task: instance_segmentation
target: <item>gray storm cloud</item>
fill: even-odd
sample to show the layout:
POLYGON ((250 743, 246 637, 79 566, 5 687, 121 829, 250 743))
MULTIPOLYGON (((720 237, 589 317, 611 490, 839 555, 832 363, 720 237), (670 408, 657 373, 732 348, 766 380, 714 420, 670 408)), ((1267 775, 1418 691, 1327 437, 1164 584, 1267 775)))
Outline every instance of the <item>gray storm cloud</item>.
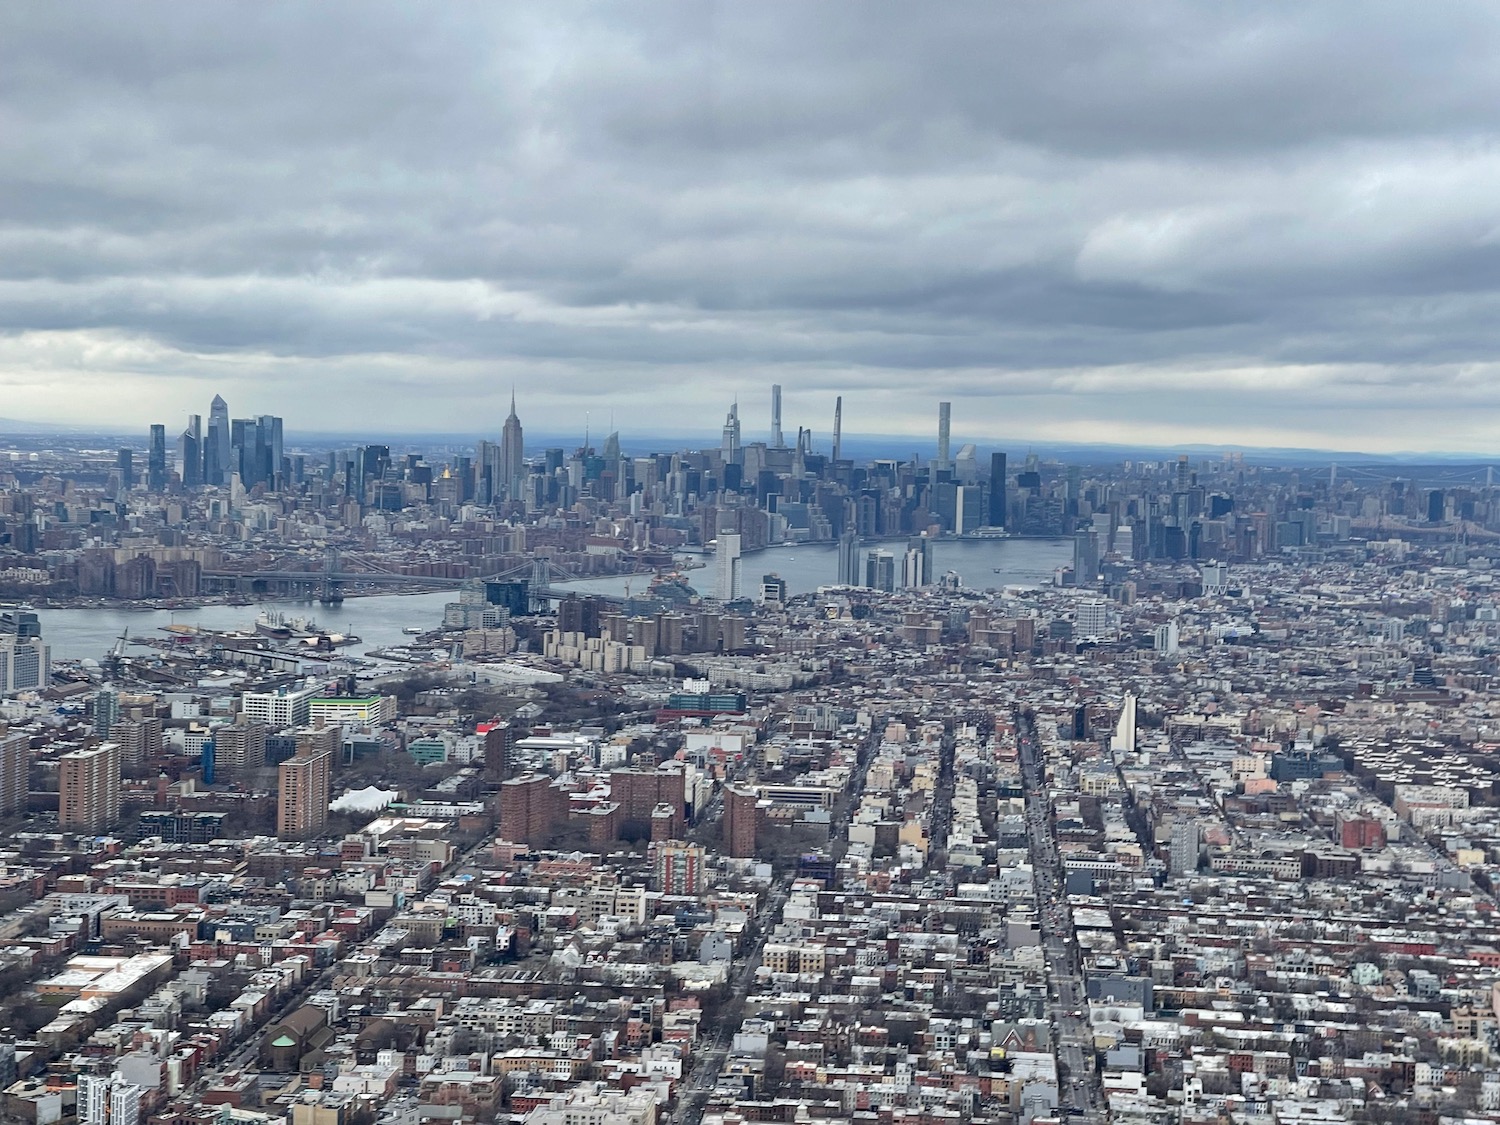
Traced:
POLYGON ((1500 193, 1499 14, 1491 6, 981 5, 464 5, 20 5, 0 8, 0 415, 134 425, 177 419, 221 390, 237 410, 280 410, 293 428, 497 429, 514 380, 530 427, 564 429, 585 409, 611 409, 622 428, 710 432, 737 393, 753 429, 767 384, 785 385, 788 422, 822 426, 837 393, 853 430, 926 434, 936 398, 953 398, 964 437, 1487 450, 1500 415, 1500 193))

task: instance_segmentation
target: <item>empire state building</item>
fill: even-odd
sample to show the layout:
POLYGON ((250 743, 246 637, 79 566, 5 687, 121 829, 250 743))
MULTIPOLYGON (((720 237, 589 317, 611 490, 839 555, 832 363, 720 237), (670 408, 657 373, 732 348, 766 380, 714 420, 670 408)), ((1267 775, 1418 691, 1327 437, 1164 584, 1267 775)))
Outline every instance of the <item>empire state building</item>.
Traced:
POLYGON ((513 391, 510 413, 503 426, 499 453, 500 485, 507 500, 516 500, 521 498, 525 472, 523 429, 515 409, 515 397, 513 391))

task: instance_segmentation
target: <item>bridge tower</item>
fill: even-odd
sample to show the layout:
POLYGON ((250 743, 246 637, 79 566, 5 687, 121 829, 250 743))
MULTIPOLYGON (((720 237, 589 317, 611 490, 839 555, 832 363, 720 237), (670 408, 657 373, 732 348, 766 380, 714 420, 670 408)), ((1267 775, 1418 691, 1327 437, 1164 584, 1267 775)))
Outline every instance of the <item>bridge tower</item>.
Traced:
POLYGON ((327 606, 341 605, 344 599, 340 581, 335 577, 339 570, 340 556, 337 548, 331 546, 325 549, 324 558, 324 576, 319 600, 320 604, 327 606))
POLYGON ((528 607, 532 613, 538 613, 544 611, 546 607, 542 591, 547 587, 549 580, 549 564, 545 558, 537 557, 532 560, 529 588, 528 607))

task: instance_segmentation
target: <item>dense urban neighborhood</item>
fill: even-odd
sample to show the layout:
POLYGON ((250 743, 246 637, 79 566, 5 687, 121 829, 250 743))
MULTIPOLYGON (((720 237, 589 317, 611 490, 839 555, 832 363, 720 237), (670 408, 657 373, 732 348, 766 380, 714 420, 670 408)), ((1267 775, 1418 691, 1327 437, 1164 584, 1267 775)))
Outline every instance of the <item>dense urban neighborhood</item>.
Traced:
POLYGON ((25 1125, 382 1125, 501 1121, 536 1125, 1036 1125, 1500 1121, 1500 700, 1500 496, 1483 466, 1291 465, 1220 454, 1088 465, 950 447, 944 403, 935 457, 857 462, 805 432, 783 440, 777 388, 769 441, 742 442, 736 405, 715 448, 637 455, 620 440, 528 455, 514 405, 501 442, 460 454, 292 448, 277 418, 230 420, 221 399, 169 449, 160 426, 142 451, 41 437, 0 441, 0 818, 0 1118, 25 1125), (345 602, 402 601, 400 590, 447 593, 444 609, 391 641, 318 627, 345 602), (170 624, 101 631, 92 656, 58 655, 50 632, 126 606, 172 612, 170 624), (1056 564, 1027 581, 1010 580, 1008 554, 1042 543, 1056 564), (830 572, 799 579, 778 561, 821 550, 830 572), (204 607, 243 615, 242 627, 204 625, 204 607))

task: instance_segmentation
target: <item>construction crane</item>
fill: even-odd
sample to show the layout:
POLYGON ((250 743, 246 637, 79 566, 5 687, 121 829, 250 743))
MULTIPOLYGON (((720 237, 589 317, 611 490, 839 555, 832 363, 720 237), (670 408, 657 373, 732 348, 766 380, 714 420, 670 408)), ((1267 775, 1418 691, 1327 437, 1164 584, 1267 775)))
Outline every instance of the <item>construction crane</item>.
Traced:
POLYGON ((124 651, 128 641, 128 624, 105 657, 104 666, 106 671, 110 677, 117 675, 121 665, 124 651))

